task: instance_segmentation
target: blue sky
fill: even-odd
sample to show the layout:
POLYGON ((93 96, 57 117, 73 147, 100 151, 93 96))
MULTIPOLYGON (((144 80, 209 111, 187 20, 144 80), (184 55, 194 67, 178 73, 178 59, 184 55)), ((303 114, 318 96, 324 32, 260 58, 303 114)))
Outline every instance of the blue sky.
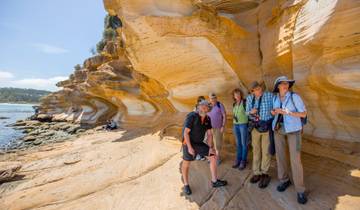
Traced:
POLYGON ((83 60, 91 56, 90 50, 101 38, 103 27, 103 21, 106 14, 102 0, 0 0, 0 87, 12 87, 31 88, 51 90, 56 90, 56 82, 66 79, 73 71, 73 67, 77 64, 82 64, 83 60))

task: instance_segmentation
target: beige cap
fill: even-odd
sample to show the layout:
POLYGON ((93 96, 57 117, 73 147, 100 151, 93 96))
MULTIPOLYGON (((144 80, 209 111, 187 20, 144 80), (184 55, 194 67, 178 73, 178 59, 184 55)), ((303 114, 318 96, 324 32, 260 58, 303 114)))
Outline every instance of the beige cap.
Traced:
POLYGON ((217 98, 216 94, 212 92, 212 93, 209 94, 209 97, 210 99, 217 98))

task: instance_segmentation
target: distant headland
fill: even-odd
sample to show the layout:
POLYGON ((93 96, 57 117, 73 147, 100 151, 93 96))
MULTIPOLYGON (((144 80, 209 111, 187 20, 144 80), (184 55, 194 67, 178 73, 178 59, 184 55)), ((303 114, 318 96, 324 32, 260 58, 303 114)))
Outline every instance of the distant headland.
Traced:
POLYGON ((0 103, 6 103, 27 104, 35 104, 39 103, 41 98, 51 93, 50 91, 43 90, 29 89, 7 87, 3 88, 0 88, 0 103))

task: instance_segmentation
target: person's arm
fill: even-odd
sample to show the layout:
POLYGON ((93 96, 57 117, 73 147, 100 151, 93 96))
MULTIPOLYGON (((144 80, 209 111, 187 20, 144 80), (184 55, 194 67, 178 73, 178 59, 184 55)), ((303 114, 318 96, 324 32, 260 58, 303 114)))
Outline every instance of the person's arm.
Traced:
POLYGON ((271 113, 274 117, 278 112, 278 111, 274 106, 272 110, 271 109, 271 113))
POLYGON ((190 128, 185 127, 184 134, 184 139, 188 149, 189 153, 194 156, 195 154, 195 152, 191 144, 190 140, 190 136, 189 134, 191 130, 190 129, 190 128))
POLYGON ((282 114, 283 110, 281 109, 280 108, 278 102, 277 98, 278 99, 277 95, 276 94, 273 98, 273 109, 271 110, 271 114, 274 116, 278 114, 282 114))
POLYGON ((269 110, 273 110, 274 108, 274 102, 275 94, 271 93, 268 93, 271 95, 269 96, 271 99, 271 109, 269 110))
POLYGON ((275 116, 273 115, 275 115, 274 108, 274 103, 275 95, 274 94, 269 92, 268 94, 269 94, 270 101, 271 101, 270 105, 271 115, 275 116))
POLYGON ((191 144, 190 137, 191 127, 192 129, 194 118, 194 116, 191 112, 186 118, 184 125, 185 123, 184 135, 184 139, 188 149, 189 153, 194 156, 195 154, 195 152, 191 144))
POLYGON ((216 155, 216 152, 214 148, 213 139, 212 129, 208 129, 207 132, 207 142, 210 149, 209 150, 209 156, 214 155, 216 155))
POLYGON ((245 112, 248 117, 250 114, 251 109, 252 107, 251 108, 252 102, 252 100, 251 95, 248 95, 246 99, 246 108, 245 112))
POLYGON ((227 119, 226 111, 224 106, 223 105, 222 103, 221 105, 222 118, 223 120, 222 125, 221 132, 225 132, 224 131, 227 119))
POLYGON ((211 123, 211 119, 209 117, 208 119, 209 121, 207 125, 207 129, 206 133, 207 137, 207 143, 210 148, 209 153, 209 157, 210 155, 211 154, 216 154, 216 152, 214 148, 213 137, 213 135, 211 123))
POLYGON ((306 111, 304 112, 290 112, 289 115, 295 117, 305 118, 307 116, 307 112, 306 111))
POLYGON ((304 102, 303 101, 299 95, 295 94, 293 94, 292 98, 293 96, 293 99, 295 108, 296 106, 297 112, 290 112, 288 113, 290 116, 304 118, 307 116, 307 113, 304 102))
POLYGON ((206 133, 207 135, 207 142, 209 147, 212 148, 214 147, 213 140, 213 138, 212 129, 208 129, 206 133))

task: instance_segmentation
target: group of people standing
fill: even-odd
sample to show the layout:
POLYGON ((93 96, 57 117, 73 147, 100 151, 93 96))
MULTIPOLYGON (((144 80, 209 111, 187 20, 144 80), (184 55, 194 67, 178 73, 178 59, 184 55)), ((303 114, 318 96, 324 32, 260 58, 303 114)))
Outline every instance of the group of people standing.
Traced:
MULTIPOLYGON (((276 154, 277 170, 280 183, 277 187, 278 192, 284 192, 293 182, 297 193, 297 202, 304 205, 307 201, 303 178, 303 170, 301 160, 301 140, 302 130, 307 118, 307 114, 305 106, 302 99, 298 94, 291 91, 291 88, 296 81, 288 79, 285 75, 275 79, 273 92, 265 91, 263 87, 259 82, 255 81, 250 85, 250 94, 245 98, 243 91, 237 88, 232 93, 234 100, 232 114, 233 112, 233 131, 236 141, 236 154, 234 163, 232 167, 241 170, 245 169, 247 166, 248 149, 251 141, 252 151, 252 167, 253 175, 249 181, 253 184, 257 183, 259 188, 266 188, 269 184, 271 180, 269 173, 272 155, 276 154), (292 181, 290 181, 290 169, 291 167, 292 181), (290 161, 290 168, 287 166, 290 161)), ((200 96, 195 110, 187 115, 184 125, 183 134, 183 152, 182 173, 184 184, 184 193, 188 195, 192 193, 189 183, 188 176, 190 162, 200 157, 206 157, 210 164, 212 187, 221 187, 227 185, 227 181, 218 179, 217 174, 217 167, 221 162, 221 153, 223 137, 226 123, 226 113, 224 105, 217 100, 216 94, 212 93, 209 96, 210 103, 203 97, 200 96)))

